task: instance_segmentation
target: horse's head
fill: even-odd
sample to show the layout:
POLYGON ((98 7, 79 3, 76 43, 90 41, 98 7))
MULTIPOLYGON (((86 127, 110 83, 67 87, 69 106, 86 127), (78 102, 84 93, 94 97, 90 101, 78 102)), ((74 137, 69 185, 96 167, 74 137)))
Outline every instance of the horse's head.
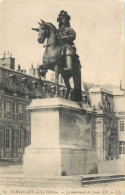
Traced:
POLYGON ((44 43, 45 39, 48 37, 49 33, 49 29, 47 23, 42 20, 41 19, 41 23, 37 22, 39 23, 39 28, 32 28, 32 30, 34 30, 38 32, 39 32, 38 37, 38 42, 40 43, 44 43))
POLYGON ((50 33, 50 30, 52 30, 56 32, 57 31, 55 26, 54 25, 50 23, 46 23, 45 21, 41 20, 41 23, 37 22, 39 23, 39 28, 32 28, 32 30, 34 30, 38 32, 39 32, 38 37, 38 42, 40 43, 44 43, 45 39, 49 37, 50 33))

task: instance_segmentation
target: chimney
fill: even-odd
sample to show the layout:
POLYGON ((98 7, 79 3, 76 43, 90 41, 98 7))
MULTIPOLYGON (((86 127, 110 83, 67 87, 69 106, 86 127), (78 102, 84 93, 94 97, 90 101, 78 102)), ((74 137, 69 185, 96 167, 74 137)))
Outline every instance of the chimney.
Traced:
POLYGON ((122 80, 120 80, 120 91, 122 91, 123 90, 122 85, 122 80))
POLYGON ((20 72, 21 71, 21 67, 19 63, 18 65, 18 69, 16 70, 20 72))
POLYGON ((6 57, 6 54, 4 50, 3 58, 0 59, 0 66, 3 66, 9 69, 15 70, 15 58, 11 57, 6 57))
POLYGON ((29 70, 29 74, 31 75, 35 75, 35 70, 33 66, 33 64, 31 64, 31 68, 29 70))
POLYGON ((6 58, 6 54, 4 50, 3 57, 4 60, 6 58))
POLYGON ((8 54, 7 52, 8 57, 10 57, 10 54, 8 50, 8 54))
POLYGON ((37 63, 37 67, 35 68, 34 69, 34 75, 37 77, 39 77, 39 63, 37 63))
POLYGON ((26 74, 26 70, 24 69, 23 68, 23 73, 26 74))
POLYGON ((36 69, 34 69, 35 73, 35 76, 38 77, 39 75, 39 71, 36 67, 36 69))

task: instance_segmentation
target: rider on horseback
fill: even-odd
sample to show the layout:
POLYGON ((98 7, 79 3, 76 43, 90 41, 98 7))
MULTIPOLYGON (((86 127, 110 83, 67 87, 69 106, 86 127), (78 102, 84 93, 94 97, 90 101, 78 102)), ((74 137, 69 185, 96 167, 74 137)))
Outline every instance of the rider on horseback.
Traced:
POLYGON ((60 46, 63 46, 63 55, 67 56, 66 57, 65 59, 66 63, 66 66, 64 70, 67 71, 71 71, 72 69, 72 65, 73 57, 75 56, 79 57, 76 54, 76 48, 73 42, 74 41, 76 37, 76 33, 75 32, 70 26, 70 17, 67 13, 66 11, 62 10, 58 16, 57 21, 58 23, 59 21, 58 37, 60 44, 60 46))
POLYGON ((73 78, 74 87, 73 92, 73 96, 72 100, 77 101, 81 101, 81 67, 79 57, 76 53, 76 49, 74 43, 72 42, 76 39, 76 35, 75 31, 71 28, 70 27, 70 17, 67 13, 67 12, 62 10, 59 15, 57 20, 59 23, 59 29, 57 30, 55 26, 51 23, 46 22, 42 20, 41 19, 41 23, 39 23, 39 28, 34 28, 32 29, 38 32, 39 32, 38 37, 38 42, 42 44, 47 38, 47 43, 45 51, 43 55, 43 64, 39 66, 38 71, 40 76, 44 77, 48 69, 55 71, 56 95, 57 97, 58 95, 58 78, 59 74, 61 74, 67 89, 66 96, 65 96, 67 99, 71 90, 70 81, 69 81, 72 76, 73 78))

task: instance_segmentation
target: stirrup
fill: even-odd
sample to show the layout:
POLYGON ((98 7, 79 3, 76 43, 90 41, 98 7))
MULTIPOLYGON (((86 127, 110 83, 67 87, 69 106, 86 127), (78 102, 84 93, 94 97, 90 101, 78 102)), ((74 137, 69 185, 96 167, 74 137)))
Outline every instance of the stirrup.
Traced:
POLYGON ((72 71, 72 68, 64 68, 64 71, 72 71))

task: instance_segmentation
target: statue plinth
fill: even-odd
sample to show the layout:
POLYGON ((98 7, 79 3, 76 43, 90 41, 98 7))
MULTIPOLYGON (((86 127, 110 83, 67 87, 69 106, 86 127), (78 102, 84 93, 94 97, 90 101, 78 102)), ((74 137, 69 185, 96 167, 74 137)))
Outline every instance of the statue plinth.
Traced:
POLYGON ((36 177, 51 177, 65 175, 70 175, 68 176, 76 175, 80 175, 92 173, 97 173, 97 157, 96 150, 93 146, 92 135, 94 130, 92 126, 93 112, 90 107, 86 108, 81 108, 78 103, 60 98, 50 98, 46 99, 34 99, 27 109, 31 111, 31 145, 25 149, 24 160, 24 165, 23 167, 25 176, 36 177))

